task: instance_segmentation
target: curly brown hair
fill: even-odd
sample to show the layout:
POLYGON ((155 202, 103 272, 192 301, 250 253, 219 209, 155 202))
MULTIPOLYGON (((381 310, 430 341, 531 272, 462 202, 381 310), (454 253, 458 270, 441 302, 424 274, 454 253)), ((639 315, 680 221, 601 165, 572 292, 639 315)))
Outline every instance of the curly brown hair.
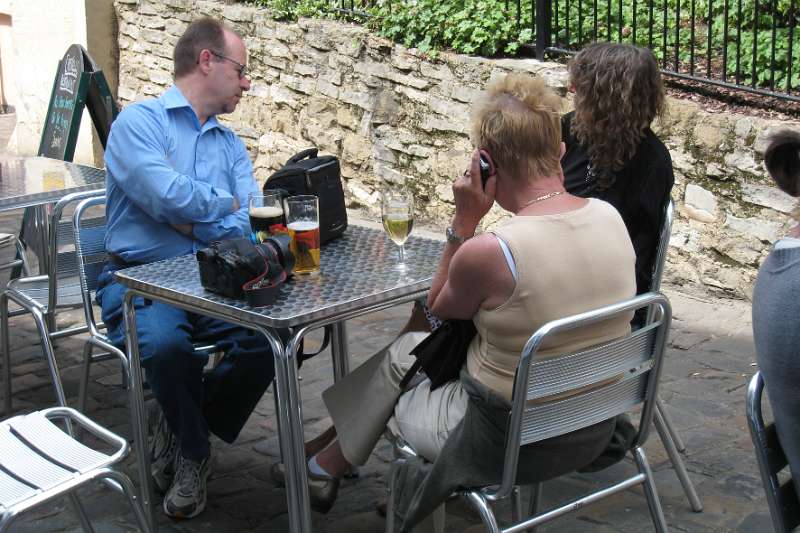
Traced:
POLYGON ((586 148, 592 165, 600 175, 619 170, 632 158, 652 121, 663 112, 665 99, 661 76, 655 57, 649 49, 626 44, 612 43, 595 43, 583 49, 574 57, 569 66, 570 82, 575 92, 574 102, 575 112, 571 128, 579 142, 586 148))

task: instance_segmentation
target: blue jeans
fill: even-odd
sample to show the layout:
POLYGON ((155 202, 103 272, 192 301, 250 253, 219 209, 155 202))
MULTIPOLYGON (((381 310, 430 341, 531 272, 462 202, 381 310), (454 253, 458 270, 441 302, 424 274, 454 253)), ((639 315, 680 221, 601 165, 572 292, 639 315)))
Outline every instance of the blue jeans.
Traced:
MULTIPOLYGON (((141 361, 148 383, 163 411, 169 426, 178 439, 182 455, 197 462, 210 455, 209 430, 227 442, 234 442, 250 414, 273 379, 275 372, 272 352, 262 334, 223 321, 196 314, 159 302, 136 297, 134 303, 141 361), (204 377, 202 372, 209 356, 194 353, 193 343, 216 344, 226 355, 211 373, 204 377)), ((113 280, 114 267, 108 264, 99 277, 99 287, 96 294, 111 343, 124 349, 125 330, 122 306, 126 288, 113 280)))

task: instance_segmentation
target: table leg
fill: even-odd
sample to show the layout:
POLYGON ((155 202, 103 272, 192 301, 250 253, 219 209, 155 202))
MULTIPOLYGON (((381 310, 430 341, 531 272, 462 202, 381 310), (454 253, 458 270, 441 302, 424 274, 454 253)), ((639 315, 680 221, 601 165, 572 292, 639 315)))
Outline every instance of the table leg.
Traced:
POLYGON ((150 472, 150 464, 149 449, 147 444, 146 415, 142 383, 142 374, 136 325, 135 309, 133 304, 134 292, 129 290, 126 294, 123 304, 123 308, 126 331, 126 350, 128 357, 129 373, 130 379, 128 385, 130 400, 134 446, 140 481, 140 503, 152 530, 156 530, 154 509, 152 505, 153 501, 153 490, 150 472))
POLYGON ((347 335, 346 325, 345 320, 332 324, 331 343, 331 348, 333 363, 334 379, 335 383, 348 374, 350 370, 350 365, 347 335))
POLYGON ((304 448, 302 409, 300 401, 297 368, 297 353, 300 341, 307 331, 306 327, 298 329, 284 346, 276 333, 270 329, 259 328, 260 332, 265 335, 274 353, 276 381, 274 393, 276 398, 280 431, 279 436, 280 449, 286 472, 286 490, 290 528, 293 533, 312 533, 312 527, 304 448))

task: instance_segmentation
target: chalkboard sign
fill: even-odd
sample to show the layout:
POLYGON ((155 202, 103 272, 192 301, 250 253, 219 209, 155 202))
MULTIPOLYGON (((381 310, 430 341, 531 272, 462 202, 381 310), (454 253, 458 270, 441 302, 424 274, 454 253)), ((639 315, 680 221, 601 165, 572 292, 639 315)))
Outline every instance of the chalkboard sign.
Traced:
POLYGON ((72 162, 84 106, 88 105, 89 111, 104 149, 111 125, 118 111, 103 73, 81 45, 73 44, 68 49, 64 56, 59 62, 41 138, 38 155, 72 162))

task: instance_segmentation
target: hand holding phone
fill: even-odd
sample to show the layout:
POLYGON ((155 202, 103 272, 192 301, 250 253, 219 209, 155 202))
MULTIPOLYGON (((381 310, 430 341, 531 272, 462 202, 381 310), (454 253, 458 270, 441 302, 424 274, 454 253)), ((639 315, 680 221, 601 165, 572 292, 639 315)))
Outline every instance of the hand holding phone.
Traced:
POLYGON ((482 184, 483 189, 485 190, 486 184, 494 169, 490 157, 482 151, 479 151, 479 162, 482 184))

